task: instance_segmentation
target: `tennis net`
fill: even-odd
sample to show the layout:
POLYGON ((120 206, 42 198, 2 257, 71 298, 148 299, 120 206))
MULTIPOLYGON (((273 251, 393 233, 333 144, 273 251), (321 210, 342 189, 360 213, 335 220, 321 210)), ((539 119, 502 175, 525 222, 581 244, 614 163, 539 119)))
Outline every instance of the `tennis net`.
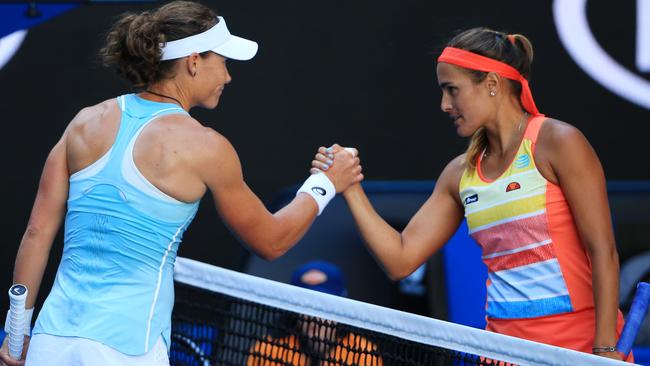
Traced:
POLYGON ((625 365, 629 364, 587 354, 528 341, 348 299, 312 291, 240 273, 179 257, 175 269, 176 302, 172 318, 172 339, 170 359, 172 365, 212 366, 217 365, 276 365, 489 365, 625 365))

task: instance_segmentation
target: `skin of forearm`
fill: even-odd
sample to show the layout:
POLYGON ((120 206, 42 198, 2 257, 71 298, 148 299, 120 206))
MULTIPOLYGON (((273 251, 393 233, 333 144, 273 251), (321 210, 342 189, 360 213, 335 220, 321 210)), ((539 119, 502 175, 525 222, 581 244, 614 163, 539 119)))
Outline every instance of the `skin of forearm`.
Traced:
POLYGON ((42 232, 32 227, 28 227, 21 242, 17 255, 15 263, 13 281, 27 286, 28 290, 28 296, 26 300, 26 308, 30 308, 34 307, 42 279, 48 260, 53 237, 42 232))
POLYGON ((306 195, 302 194, 296 197, 291 203, 281 209, 271 216, 271 220, 266 222, 266 229, 252 228, 251 231, 257 234, 247 239, 257 248, 264 248, 259 255, 268 260, 272 260, 284 254, 296 244, 305 234, 311 226, 316 217, 317 211, 317 206, 314 200, 306 195))
POLYGON ((618 308, 618 298, 619 288, 618 279, 619 277, 618 256, 615 250, 598 250, 591 252, 592 272, 593 289, 596 315, 596 325, 594 346, 615 346, 616 340, 616 328, 618 308))
POLYGON ((401 278, 408 274, 403 268, 407 268, 402 261, 404 257, 404 250, 401 234, 392 227, 375 211, 360 185, 356 184, 344 192, 344 196, 349 206, 357 226, 366 244, 382 266, 391 279, 396 280, 401 278))

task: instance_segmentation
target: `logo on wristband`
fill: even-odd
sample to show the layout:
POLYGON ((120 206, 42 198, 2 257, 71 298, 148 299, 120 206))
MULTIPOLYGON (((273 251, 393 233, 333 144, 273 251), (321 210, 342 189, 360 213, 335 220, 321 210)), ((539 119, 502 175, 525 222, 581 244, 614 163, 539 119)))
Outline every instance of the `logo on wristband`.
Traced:
POLYGON ((313 192, 322 196, 325 196, 326 194, 326 190, 323 188, 316 186, 311 188, 312 192, 313 192))

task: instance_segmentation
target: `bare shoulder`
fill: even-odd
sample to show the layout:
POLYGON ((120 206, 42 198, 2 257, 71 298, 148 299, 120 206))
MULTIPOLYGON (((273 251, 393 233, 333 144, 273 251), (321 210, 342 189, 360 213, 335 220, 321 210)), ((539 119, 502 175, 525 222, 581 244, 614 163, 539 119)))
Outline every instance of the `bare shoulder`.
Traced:
POLYGON ((539 133, 534 153, 535 162, 540 173, 550 182, 557 184, 561 181, 561 172, 569 172, 579 166, 599 161, 592 147, 582 132, 571 124, 554 119, 548 119, 542 126, 539 133))
POLYGON ((199 175, 204 177, 211 172, 228 172, 233 173, 240 170, 240 163, 236 152, 233 146, 227 138, 220 133, 209 127, 204 126, 199 122, 186 115, 183 119, 176 121, 175 125, 180 129, 176 135, 175 139, 182 144, 190 158, 188 162, 196 168, 199 175))
POLYGON ((90 123, 100 120, 112 111, 116 113, 119 109, 116 99, 109 99, 94 105, 85 107, 80 110, 71 121, 71 125, 74 127, 82 127, 87 125, 90 123))
POLYGON ((463 153, 450 161, 443 170, 440 176, 440 179, 450 180, 453 182, 459 183, 467 165, 466 162, 466 155, 467 154, 463 153))
POLYGON ((117 132, 120 120, 119 116, 120 110, 116 100, 110 99, 91 106, 86 107, 80 110, 71 121, 66 129, 66 135, 77 143, 82 141, 86 144, 95 145, 101 145, 100 150, 111 144, 117 132))
POLYGON ((450 161, 444 169, 440 176, 438 180, 438 184, 445 188, 455 197, 458 197, 460 180, 466 168, 466 155, 467 154, 463 153, 450 161))
POLYGON ((538 146, 543 146, 553 148, 564 148, 568 147, 572 144, 586 143, 586 138, 578 128, 566 122, 555 119, 548 118, 541 127, 539 133, 537 143, 538 146))
POLYGON ((227 138, 212 128, 204 126, 199 122, 188 116, 183 119, 179 125, 185 127, 182 134, 185 138, 189 148, 198 154, 210 160, 227 157, 232 157, 233 153, 236 155, 235 149, 227 138))

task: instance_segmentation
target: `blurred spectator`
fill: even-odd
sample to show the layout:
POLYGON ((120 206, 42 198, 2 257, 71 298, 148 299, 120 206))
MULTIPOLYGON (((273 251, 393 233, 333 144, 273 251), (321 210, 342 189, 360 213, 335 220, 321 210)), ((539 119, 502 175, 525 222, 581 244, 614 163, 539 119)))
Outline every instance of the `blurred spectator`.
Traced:
MULTIPOLYGON (((256 342, 251 349, 251 354, 247 361, 247 366, 312 365, 376 365, 381 366, 383 362, 379 356, 375 345, 360 335, 352 333, 333 321, 301 315, 297 315, 294 319, 282 319, 289 322, 291 326, 280 334, 270 334, 265 340, 256 342)), ((347 289, 342 271, 336 266, 328 262, 322 261, 312 261, 298 268, 292 275, 291 284, 297 286, 338 296, 347 297, 347 289)))

